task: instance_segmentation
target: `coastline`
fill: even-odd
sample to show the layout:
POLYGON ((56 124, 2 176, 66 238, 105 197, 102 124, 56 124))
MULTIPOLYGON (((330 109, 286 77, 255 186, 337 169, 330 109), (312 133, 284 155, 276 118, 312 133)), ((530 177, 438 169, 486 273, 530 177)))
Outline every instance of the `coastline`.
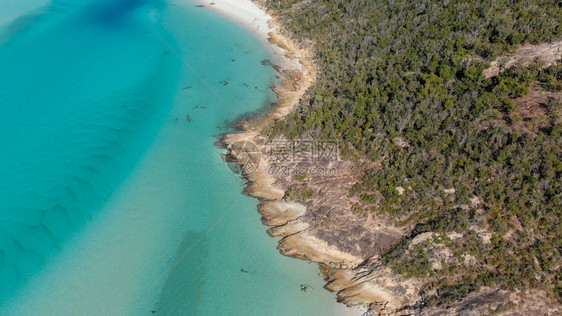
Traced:
MULTIPOLYGON (((521 311, 539 311, 541 303, 533 301, 545 302, 544 293, 516 292, 484 287, 480 292, 472 293, 462 300, 444 309, 426 306, 424 296, 434 293, 421 291, 423 279, 397 274, 381 261, 380 253, 398 242, 407 234, 406 228, 396 226, 383 215, 364 216, 355 214, 354 205, 357 201, 347 195, 352 184, 359 179, 354 171, 354 164, 346 161, 314 163, 289 162, 287 170, 310 170, 316 167, 326 167, 337 171, 334 176, 324 177, 313 174, 295 172, 287 175, 276 172, 280 164, 272 145, 262 133, 265 127, 291 113, 309 87, 316 81, 316 69, 313 62, 312 45, 305 45, 307 50, 292 42, 290 37, 282 34, 283 26, 274 16, 269 18, 266 10, 253 3, 261 0, 223 0, 210 5, 211 1, 198 1, 216 12, 248 29, 270 48, 280 60, 281 67, 274 68, 284 77, 280 87, 274 89, 279 98, 278 106, 264 117, 249 122, 241 121, 242 132, 224 135, 218 144, 227 149, 226 161, 240 164, 243 177, 248 181, 245 193, 260 200, 258 207, 264 225, 271 226, 267 233, 273 237, 281 237, 277 248, 283 255, 318 263, 326 284, 324 288, 337 294, 337 301, 342 303, 341 315, 354 315, 372 311, 381 315, 397 315, 459 313, 468 310, 483 313, 499 310, 502 305, 515 302, 521 311), (256 8, 262 24, 240 5, 256 8), (362 311, 342 307, 361 306, 362 311), (254 148, 247 147, 247 143, 254 144, 254 148)), ((548 47, 539 54, 554 52, 556 43, 534 47, 548 47)), ((420 240, 415 238, 409 241, 410 247, 420 240)), ((370 162, 362 160, 358 164, 370 162)), ((550 315, 555 308, 545 314, 550 315)), ((524 59, 516 61, 525 63, 524 59)))
POLYGON ((282 26, 277 19, 251 0, 195 0, 197 4, 205 7, 245 28, 261 41, 275 59, 272 63, 273 67, 282 77, 277 86, 272 88, 278 97, 278 101, 274 108, 258 120, 254 120, 250 123, 244 121, 242 131, 260 131, 275 121, 291 113, 307 89, 315 83, 317 69, 313 62, 314 53, 311 51, 312 47, 301 47, 281 32, 282 26))
MULTIPOLYGON (((222 147, 231 149, 230 158, 243 165, 246 161, 244 157, 233 154, 232 149, 236 150, 236 144, 242 142, 250 142, 258 145, 260 150, 259 167, 255 172, 243 171, 244 177, 249 181, 244 193, 259 200, 258 211, 263 215, 262 222, 268 226, 273 226, 266 232, 272 237, 282 237, 277 248, 283 255, 319 263, 320 270, 328 277, 321 265, 337 266, 337 268, 346 268, 359 265, 362 259, 348 254, 313 236, 300 236, 291 240, 286 239, 306 230, 308 224, 298 222, 299 215, 294 212, 306 212, 306 208, 300 204, 282 201, 286 192, 276 184, 276 179, 268 173, 271 163, 265 149, 266 138, 261 134, 263 129, 277 120, 291 113, 309 87, 315 83, 317 70, 313 62, 313 53, 310 47, 304 48, 295 43, 280 31, 282 27, 277 20, 251 0, 196 0, 197 4, 208 8, 218 14, 244 27, 260 40, 276 59, 273 63, 275 69, 282 77, 278 85, 273 88, 279 100, 273 109, 257 120, 243 121, 241 132, 223 135, 218 144, 222 147)), ((338 296, 339 309, 335 312, 340 315, 362 315, 366 310, 365 306, 368 302, 357 301, 353 304, 348 304, 338 296)), ((245 148, 240 148, 239 154, 243 152, 245 148)), ((335 291, 325 286, 326 290, 335 291)))

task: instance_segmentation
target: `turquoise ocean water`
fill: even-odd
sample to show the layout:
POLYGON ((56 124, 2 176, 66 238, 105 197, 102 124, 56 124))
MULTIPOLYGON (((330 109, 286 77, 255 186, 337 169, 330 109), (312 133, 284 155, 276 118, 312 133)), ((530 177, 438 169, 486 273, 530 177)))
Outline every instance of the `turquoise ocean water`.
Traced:
POLYGON ((226 168, 214 143, 218 135, 228 131, 228 123, 246 113, 256 111, 273 102, 274 70, 260 62, 270 57, 264 47, 244 29, 189 1, 139 0, 0 0, 0 315, 335 315, 334 296, 323 290, 316 265, 278 255, 275 240, 268 237, 256 211, 256 200, 242 195, 243 182, 226 168), (304 282, 314 289, 303 294, 298 286, 304 282))

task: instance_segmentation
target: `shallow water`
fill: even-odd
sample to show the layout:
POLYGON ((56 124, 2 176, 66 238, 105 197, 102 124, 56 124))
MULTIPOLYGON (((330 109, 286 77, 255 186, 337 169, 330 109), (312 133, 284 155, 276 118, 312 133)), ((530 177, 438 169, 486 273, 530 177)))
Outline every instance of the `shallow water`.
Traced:
POLYGON ((128 0, 60 0, 34 10, 15 10, 0 38, 0 226, 0 315, 259 315, 328 315, 336 312, 333 297, 323 289, 316 265, 280 256, 275 249, 276 240, 269 238, 260 222, 255 200, 240 194, 244 184, 225 167, 214 144, 217 136, 227 131, 227 124, 241 115, 261 109, 272 102, 273 69, 260 62, 271 57, 256 39, 234 24, 188 1, 128 0), (304 294, 298 289, 300 283, 308 283, 315 289, 304 294))
POLYGON ((49 4, 50 0, 27 0, 25 1, 0 1, 0 30, 12 23, 15 20, 20 17, 32 15, 36 11, 41 8, 49 4))

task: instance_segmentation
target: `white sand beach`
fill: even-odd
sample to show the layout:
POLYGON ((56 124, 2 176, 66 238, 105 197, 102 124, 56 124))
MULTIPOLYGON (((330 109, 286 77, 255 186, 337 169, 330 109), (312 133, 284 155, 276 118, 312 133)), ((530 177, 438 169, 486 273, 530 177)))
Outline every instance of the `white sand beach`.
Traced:
MULTIPOLYGON (((282 69, 293 69, 301 71, 304 77, 309 76, 315 76, 314 71, 307 67, 303 67, 301 57, 303 54, 303 50, 296 47, 275 30, 275 23, 271 23, 273 18, 269 15, 257 5, 250 0, 196 0, 197 3, 206 7, 249 30, 252 33, 267 47, 281 65, 282 69), (282 42, 283 48, 275 43, 282 42), (271 36, 275 36, 275 40, 271 40, 271 36)), ((288 97, 295 100, 286 100, 282 103, 288 103, 293 104, 287 109, 292 109, 310 84, 305 82, 303 89, 299 89, 291 93, 281 93, 280 98, 288 97)), ((352 316, 362 315, 367 309, 357 307, 349 308, 342 304, 337 304, 338 308, 337 312, 339 315, 352 316)), ((279 115, 272 114, 276 119, 285 115, 291 110, 278 110, 279 115)), ((283 104, 279 107, 284 107, 283 104)))
MULTIPOLYGON (((197 3, 206 7, 234 22, 242 26, 256 36, 272 54, 282 64, 283 68, 298 69, 303 68, 298 59, 291 59, 286 57, 287 50, 277 45, 271 43, 269 39, 271 34, 275 29, 274 23, 271 23, 272 17, 250 0, 196 0, 197 3)), ((297 57, 299 56, 298 52, 292 52, 297 57)))

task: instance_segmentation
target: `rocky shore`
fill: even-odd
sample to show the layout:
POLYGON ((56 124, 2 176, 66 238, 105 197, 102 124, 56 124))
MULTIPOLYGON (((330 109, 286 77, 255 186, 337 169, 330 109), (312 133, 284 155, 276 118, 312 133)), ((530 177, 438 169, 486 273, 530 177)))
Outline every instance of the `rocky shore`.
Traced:
MULTIPOLYGON (((387 315, 473 315, 486 314, 515 315, 554 315, 561 312, 557 306, 548 306, 549 299, 542 292, 524 293, 488 288, 472 294, 447 309, 424 306, 424 298, 433 294, 421 291, 422 281, 415 278, 406 278, 395 273, 381 262, 380 254, 387 251, 409 233, 412 227, 398 227, 392 224, 386 216, 364 211, 357 197, 350 197, 349 191, 358 178, 362 169, 372 162, 359 160, 354 162, 342 160, 339 156, 319 157, 306 151, 295 153, 295 143, 282 139, 268 139, 264 133, 264 128, 293 111, 309 87, 314 84, 317 70, 314 64, 313 47, 308 43, 295 43, 283 30, 282 24, 275 17, 267 20, 267 38, 279 60, 281 66, 274 66, 282 78, 282 84, 275 89, 279 99, 278 105, 274 110, 258 120, 249 120, 242 122, 242 132, 224 135, 218 143, 228 151, 224 159, 240 166, 242 175, 248 182, 245 193, 261 200, 258 209, 264 224, 271 227, 266 231, 271 237, 281 237, 277 249, 284 255, 318 263, 326 282, 325 289, 336 292, 338 301, 348 306, 362 306, 364 311, 387 315), (289 152, 293 155, 293 159, 280 159, 279 154, 289 152)), ((435 269, 439 269, 439 260, 447 260, 448 249, 437 250, 440 257, 431 258, 435 269)), ((404 241, 412 247, 421 242, 432 242, 421 236, 412 235, 404 241)), ((405 188, 397 187, 398 193, 405 188)))
MULTIPOLYGON (((224 135, 220 144, 229 149, 227 160, 238 162, 242 167, 244 177, 249 181, 245 193, 260 200, 258 210, 262 216, 262 223, 272 227, 266 232, 273 237, 281 237, 278 247, 281 254, 318 263, 326 282, 325 288, 337 293, 338 301, 349 306, 364 306, 381 313, 395 311, 419 300, 416 283, 393 275, 392 271, 378 263, 376 254, 399 240, 402 235, 400 230, 387 225, 365 225, 365 219, 350 214, 345 186, 340 186, 346 182, 352 183, 353 171, 349 162, 336 162, 331 166, 322 165, 337 170, 337 174, 328 180, 324 179, 322 183, 316 183, 323 177, 316 175, 309 175, 310 179, 304 179, 308 185, 325 193, 314 192, 315 198, 310 198, 301 203, 293 200, 287 194, 295 182, 290 175, 272 172, 278 164, 273 163, 265 137, 259 131, 248 131, 240 133, 224 135), (260 152, 256 153, 254 144, 259 148, 260 152), (325 214, 330 211, 340 213, 336 214, 325 214)), ((293 162, 293 164, 309 170, 311 163, 293 162)), ((298 168, 289 166, 283 163, 283 168, 298 168)), ((407 314, 411 310, 402 310, 407 314)))
MULTIPOLYGON (((219 144, 228 150, 227 161, 240 163, 243 176, 249 181, 245 193, 261 200, 258 208, 264 224, 272 227, 266 232, 273 237, 281 237, 278 247, 281 254, 318 263, 326 281, 326 289, 337 293, 338 300, 348 306, 365 306, 380 312, 397 308, 416 298, 414 287, 405 285, 405 280, 393 278, 390 270, 366 260, 400 239, 403 232, 396 228, 383 225, 365 225, 364 218, 349 215, 349 205, 354 204, 347 196, 347 191, 354 182, 356 175, 353 163, 339 159, 307 162, 297 161, 275 162, 272 153, 272 144, 262 132, 264 128, 293 111, 303 95, 314 82, 316 75, 312 49, 305 43, 295 43, 281 31, 282 27, 273 17, 269 22, 268 40, 280 57, 281 66, 275 68, 283 78, 281 86, 274 88, 279 100, 275 109, 261 119, 242 122, 243 132, 223 135, 219 144), (300 202, 291 200, 286 193, 295 184, 294 175, 290 170, 319 170, 334 171, 329 177, 312 173, 302 180, 309 186, 325 192, 300 202), (321 214, 331 210, 341 211, 341 214, 321 214), (402 297, 398 302, 393 297, 398 294, 402 297)), ((369 223, 376 221, 370 218, 369 223)), ((286 142, 282 139, 276 142, 286 142)))

